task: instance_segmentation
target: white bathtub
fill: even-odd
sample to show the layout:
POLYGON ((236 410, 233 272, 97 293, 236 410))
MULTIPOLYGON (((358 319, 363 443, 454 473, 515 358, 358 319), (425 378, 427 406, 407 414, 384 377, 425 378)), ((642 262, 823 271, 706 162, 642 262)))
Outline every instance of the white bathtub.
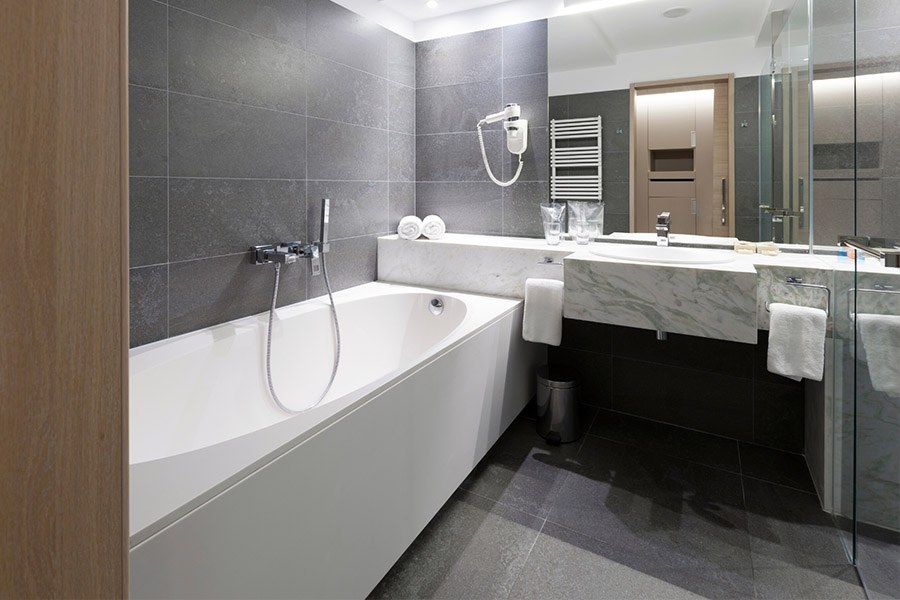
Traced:
MULTIPOLYGON (((294 417, 283 414, 269 401, 264 375, 266 313, 132 350, 130 369, 130 482, 131 592, 134 597, 365 597, 533 395, 531 370, 546 357, 543 348, 521 341, 522 301, 374 283, 336 293, 342 336, 342 362, 333 388, 320 406, 294 417), (437 296, 445 303, 442 314, 432 315, 428 303, 437 296)), ((278 310, 273 343, 273 375, 278 394, 287 405, 298 408, 313 403, 327 382, 334 350, 327 301, 316 299, 278 310)))

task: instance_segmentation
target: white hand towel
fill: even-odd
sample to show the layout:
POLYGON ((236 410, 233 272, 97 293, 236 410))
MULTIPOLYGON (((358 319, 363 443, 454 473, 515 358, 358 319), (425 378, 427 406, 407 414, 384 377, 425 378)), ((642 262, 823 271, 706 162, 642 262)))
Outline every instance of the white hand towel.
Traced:
POLYGON ((883 392, 895 397, 900 397, 900 316, 872 314, 857 314, 857 321, 873 388, 877 391, 883 392))
POLYGON ((398 228, 398 234, 401 239, 414 240, 420 237, 423 231, 423 222, 418 216, 405 216, 400 221, 398 228))
POLYGON ((562 335, 563 309, 563 297, 564 285, 562 281, 547 279, 528 278, 526 282, 524 315, 523 322, 523 338, 527 341, 557 346, 561 343, 562 335))
POLYGON ((771 314, 768 347, 767 367, 769 371, 798 381, 803 378, 818 381, 822 380, 824 369, 824 350, 827 316, 825 311, 820 309, 778 303, 774 303, 769 306, 771 314))
POLYGON ((423 232, 426 237, 433 240, 437 240, 442 238, 446 231, 446 226, 443 220, 438 215, 427 215, 423 221, 423 232))

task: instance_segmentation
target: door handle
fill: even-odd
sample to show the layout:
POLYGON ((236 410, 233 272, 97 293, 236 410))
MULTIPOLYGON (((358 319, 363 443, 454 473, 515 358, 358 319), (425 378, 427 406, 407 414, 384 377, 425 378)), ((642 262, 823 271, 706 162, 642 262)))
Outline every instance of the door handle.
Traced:
POLYGON ((727 180, 723 176, 721 183, 722 190, 721 213, 721 224, 724 225, 726 224, 727 207, 727 180))
POLYGON ((798 227, 801 228, 805 228, 805 208, 804 195, 805 181, 803 177, 799 177, 798 186, 798 204, 799 204, 798 208, 799 212, 798 227))

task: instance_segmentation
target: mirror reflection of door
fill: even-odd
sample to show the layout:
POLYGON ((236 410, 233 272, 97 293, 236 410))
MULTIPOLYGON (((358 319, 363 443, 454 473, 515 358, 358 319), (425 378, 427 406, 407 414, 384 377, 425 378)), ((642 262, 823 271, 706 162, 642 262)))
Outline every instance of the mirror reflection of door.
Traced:
POLYGON ((714 77, 631 85, 633 167, 631 174, 633 232, 654 232, 657 215, 665 211, 671 214, 671 233, 723 236, 734 235, 732 193, 727 182, 733 181, 733 135, 733 76, 725 75, 714 77))

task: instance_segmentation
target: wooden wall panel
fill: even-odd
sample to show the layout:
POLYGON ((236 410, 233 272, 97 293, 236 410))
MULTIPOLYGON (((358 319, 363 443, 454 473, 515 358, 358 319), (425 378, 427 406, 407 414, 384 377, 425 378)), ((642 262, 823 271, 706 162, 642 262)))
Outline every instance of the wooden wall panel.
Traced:
POLYGON ((124 597, 127 589, 127 431, 126 427, 127 331, 127 8, 125 0, 0 0, 0 249, 0 584, 0 597, 124 597))

